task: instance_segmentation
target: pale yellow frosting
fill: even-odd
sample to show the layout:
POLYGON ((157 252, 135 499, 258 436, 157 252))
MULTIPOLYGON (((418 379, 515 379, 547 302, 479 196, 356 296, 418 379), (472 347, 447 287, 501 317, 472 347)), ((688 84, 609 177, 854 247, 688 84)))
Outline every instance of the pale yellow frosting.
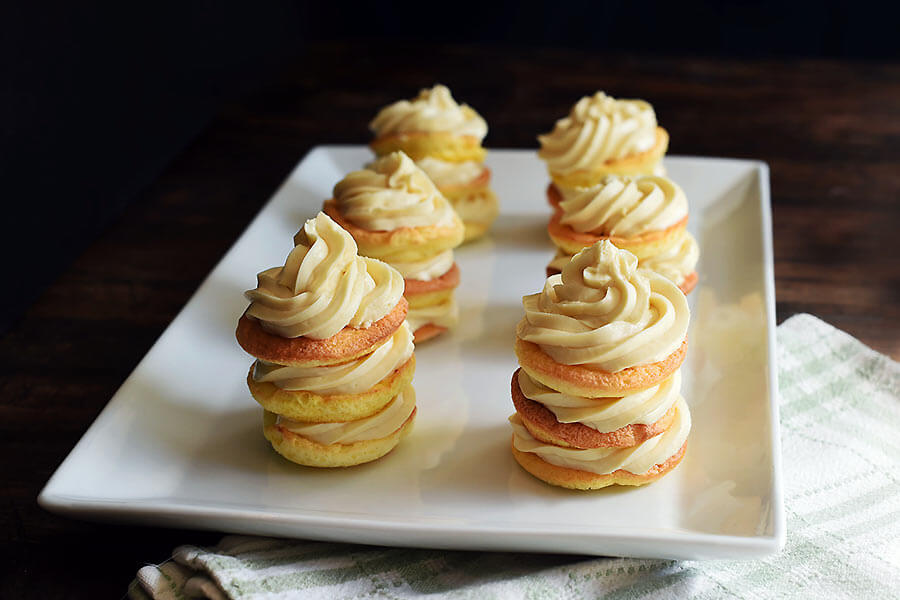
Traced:
POLYGON ((560 223, 571 226, 575 231, 625 237, 632 237, 651 231, 663 230, 679 222, 688 215, 688 204, 684 192, 675 182, 668 178, 650 175, 632 177, 608 175, 598 184, 590 187, 561 190, 562 198, 560 205, 562 212, 560 223))
POLYGON ((543 159, 552 173, 565 174, 595 167, 609 160, 620 159, 649 150, 655 144, 657 123, 654 110, 650 104, 641 100, 616 100, 600 91, 592 96, 580 99, 571 110, 568 116, 557 121, 551 133, 538 136, 541 147, 539 157, 543 159))
POLYGON ((413 334, 405 320, 394 334, 368 355, 343 364, 308 367, 285 366, 258 360, 254 363, 253 380, 261 382, 270 382, 282 389, 312 391, 323 395, 360 393, 370 389, 408 361, 414 351, 413 334))
POLYGON ((690 314, 686 298, 673 282, 650 271, 637 268, 637 258, 628 251, 620 250, 606 239, 580 251, 563 269, 563 273, 547 278, 543 292, 523 297, 525 316, 516 329, 520 339, 534 343, 559 364, 582 365, 608 372, 617 372, 626 368, 661 361, 678 349, 685 338, 690 314))
POLYGON ((407 315, 407 320, 411 328, 414 332, 420 327, 426 324, 432 324, 450 329, 457 324, 459 317, 459 309, 454 297, 452 296, 445 301, 435 305, 418 308, 410 308, 407 315))
MULTIPOLYGON (((677 285, 683 283, 686 277, 694 271, 699 258, 699 247, 694 237, 689 232, 684 231, 673 239, 672 243, 662 247, 658 253, 650 257, 639 260, 638 267, 651 270, 665 277, 677 285)), ((548 265, 550 268, 561 271, 573 256, 558 248, 556 253, 548 265)))
POLYGON ((415 408, 416 398, 412 385, 407 385, 384 409, 370 417, 348 422, 312 423, 293 421, 281 415, 277 417, 276 424, 290 431, 323 445, 340 444, 349 444, 357 442, 384 438, 399 429, 412 413, 415 408))
POLYGON ((289 254, 283 267, 271 268, 258 274, 258 287, 245 293, 251 303, 246 313, 248 317, 258 320, 264 330, 289 339, 302 336, 314 339, 327 339, 345 327, 366 328, 389 313, 399 301, 404 291, 404 282, 399 272, 379 260, 358 256, 356 243, 348 233, 324 213, 320 213, 313 219, 308 220, 295 238, 296 246, 289 254))
POLYGON ((405 227, 409 228, 435 226, 462 225, 449 203, 425 173, 403 152, 393 152, 371 163, 370 168, 352 172, 335 185, 333 194, 342 215, 357 226, 372 231, 390 231, 405 227))
POLYGON ((639 267, 649 269, 678 284, 682 283, 687 275, 694 271, 699 258, 699 248, 695 239, 689 232, 685 231, 670 244, 664 247, 656 254, 640 261, 639 267))
POLYGON ((447 132, 459 135, 476 137, 480 142, 487 134, 488 128, 484 119, 474 110, 466 104, 459 105, 453 98, 448 87, 436 84, 433 88, 420 90, 419 95, 411 101, 401 100, 383 108, 371 122, 369 127, 377 137, 403 133, 428 132, 447 132))
POLYGON ((412 280, 429 281, 440 277, 448 272, 452 267, 454 263, 454 256, 452 250, 447 250, 434 255, 430 256, 418 261, 404 262, 392 261, 391 265, 400 272, 404 279, 412 280))
POLYGON ((514 432, 513 442, 516 449, 522 452, 534 453, 546 462, 559 466, 603 475, 612 473, 619 469, 638 475, 646 473, 656 465, 661 464, 676 454, 685 443, 691 428, 691 417, 687 404, 680 395, 675 402, 676 411, 672 424, 666 431, 635 446, 627 448, 601 448, 585 449, 569 448, 546 444, 534 438, 523 425, 517 413, 509 418, 514 432))
POLYGON ((427 156, 415 162, 425 172, 438 188, 467 185, 483 174, 485 168, 483 163, 477 161, 449 162, 427 156))
POLYGON ((601 432, 611 432, 633 424, 652 424, 664 416, 679 396, 681 381, 680 370, 660 384, 620 397, 608 397, 588 398, 561 393, 532 379, 524 370, 520 370, 517 378, 520 389, 525 397, 543 405, 552 412, 559 423, 579 423, 601 432))

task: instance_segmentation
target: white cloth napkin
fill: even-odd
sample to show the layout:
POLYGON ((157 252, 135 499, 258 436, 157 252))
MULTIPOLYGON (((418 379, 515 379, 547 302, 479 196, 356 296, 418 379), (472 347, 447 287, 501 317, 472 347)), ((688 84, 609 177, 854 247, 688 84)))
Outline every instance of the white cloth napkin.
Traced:
POLYGON ((800 597, 811 598, 900 598, 900 365, 809 314, 791 317, 778 328, 778 362, 788 539, 785 551, 769 559, 745 561, 685 561, 574 557, 525 554, 415 550, 236 536, 226 536, 215 549, 181 546, 167 563, 142 568, 129 589, 131 599, 227 598, 245 600, 312 598, 406 598, 424 595, 437 599, 486 598, 712 598, 729 597, 752 598, 800 597))

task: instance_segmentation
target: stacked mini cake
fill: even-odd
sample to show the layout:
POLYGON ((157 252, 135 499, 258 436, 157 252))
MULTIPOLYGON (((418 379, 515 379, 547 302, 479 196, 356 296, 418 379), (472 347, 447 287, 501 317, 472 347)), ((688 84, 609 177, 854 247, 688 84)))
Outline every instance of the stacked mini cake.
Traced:
POLYGON ((481 144, 487 133, 487 124, 479 114, 466 104, 460 105, 454 100, 448 87, 437 85, 430 89, 423 89, 415 99, 398 101, 382 109, 369 125, 375 137, 370 146, 380 157, 399 150, 404 151, 426 172, 457 212, 465 225, 465 241, 484 236, 498 212, 497 198, 490 187, 491 172, 484 164, 485 151, 481 144))
POLYGON ((405 285, 405 296, 409 304, 408 321, 418 343, 444 332, 457 323, 458 311, 453 292, 459 283, 459 270, 454 260, 453 249, 462 242, 464 231, 463 223, 427 175, 404 152, 393 152, 378 159, 366 169, 350 173, 334 186, 333 197, 325 202, 324 211, 352 235, 358 246, 361 254, 385 261, 402 273, 405 285))
POLYGON ((685 296, 673 282, 651 271, 639 268, 636 256, 604 239, 576 254, 560 273, 548 278, 541 293, 523 297, 525 318, 519 323, 515 348, 520 367, 512 377, 512 397, 517 412, 509 419, 513 427, 512 452, 519 464, 537 478, 553 485, 576 489, 595 489, 614 484, 641 485, 654 481, 673 469, 682 459, 691 425, 689 408, 680 394, 680 367, 685 357, 689 310, 685 296))
POLYGON ((576 252, 601 240, 608 239, 619 248, 630 251, 638 257, 640 267, 650 269, 666 277, 678 285, 685 294, 694 288, 698 278, 695 268, 699 255, 698 243, 686 229, 688 218, 688 202, 682 189, 672 180, 664 176, 646 175, 627 176, 607 175, 598 183, 589 187, 567 188, 550 187, 548 191, 549 199, 554 211, 548 226, 549 235, 557 248, 557 253, 547 268, 547 275, 558 274, 576 252))
POLYGON ((239 321, 235 336, 243 349, 256 358, 246 379, 252 395, 264 408, 264 434, 277 452, 295 463, 317 467, 344 467, 372 461, 388 453, 411 428, 416 412, 415 392, 410 384, 415 368, 413 335, 406 321, 407 303, 403 296, 403 280, 399 272, 379 260, 358 256, 354 238, 323 213, 305 223, 284 265, 258 273, 258 287, 245 293, 251 303, 239 321))

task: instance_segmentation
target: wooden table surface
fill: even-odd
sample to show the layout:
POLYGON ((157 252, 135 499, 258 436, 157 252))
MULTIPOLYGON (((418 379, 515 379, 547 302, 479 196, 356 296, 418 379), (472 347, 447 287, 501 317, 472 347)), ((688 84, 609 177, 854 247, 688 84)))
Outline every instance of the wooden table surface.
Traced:
POLYGON ((120 597, 140 564, 163 561, 174 547, 182 543, 214 544, 219 534, 71 521, 42 511, 34 501, 44 483, 207 274, 295 164, 315 144, 368 142, 367 122, 379 107, 438 81, 448 84, 457 97, 477 108, 490 124, 488 147, 536 148, 535 134, 546 132, 579 96, 601 89, 618 96, 649 99, 671 136, 670 154, 751 158, 766 161, 771 167, 778 322, 797 312, 812 312, 897 359, 900 353, 900 65, 799 60, 741 62, 730 60, 641 58, 551 50, 510 50, 453 46, 415 49, 317 44, 265 89, 225 107, 207 129, 127 211, 71 265, 0 341, 0 443, 5 491, 0 516, 0 545, 3 557, 1 597, 120 597))

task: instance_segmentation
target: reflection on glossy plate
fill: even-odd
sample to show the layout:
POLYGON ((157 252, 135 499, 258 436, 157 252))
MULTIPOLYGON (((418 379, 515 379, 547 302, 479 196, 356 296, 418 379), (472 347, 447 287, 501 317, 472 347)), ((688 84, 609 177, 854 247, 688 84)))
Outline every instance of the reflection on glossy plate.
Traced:
POLYGON ((645 488, 574 492, 547 486, 521 470, 509 452, 510 376, 516 365, 512 348, 515 326, 522 315, 520 297, 541 289, 545 265, 553 252, 545 230, 549 209, 544 196, 547 178, 533 151, 491 151, 489 158, 502 211, 490 237, 459 250, 461 325, 454 333, 417 348, 419 415, 413 433, 385 459, 352 469, 323 471, 295 466, 275 454, 261 435, 261 410, 249 396, 244 380, 250 360, 233 341, 234 324, 246 305, 241 292, 254 286, 257 271, 281 264, 302 221, 314 215, 338 179, 370 159, 364 147, 318 147, 303 160, 134 371, 40 494, 43 507, 72 516, 248 533, 377 544, 444 548, 536 551, 674 558, 757 557, 777 552, 785 538, 775 386, 774 303, 767 168, 760 162, 670 156, 665 162, 669 175, 682 185, 691 203, 690 229, 701 243, 700 282, 691 299, 693 314, 683 390, 695 421, 685 460, 672 474, 645 488))

